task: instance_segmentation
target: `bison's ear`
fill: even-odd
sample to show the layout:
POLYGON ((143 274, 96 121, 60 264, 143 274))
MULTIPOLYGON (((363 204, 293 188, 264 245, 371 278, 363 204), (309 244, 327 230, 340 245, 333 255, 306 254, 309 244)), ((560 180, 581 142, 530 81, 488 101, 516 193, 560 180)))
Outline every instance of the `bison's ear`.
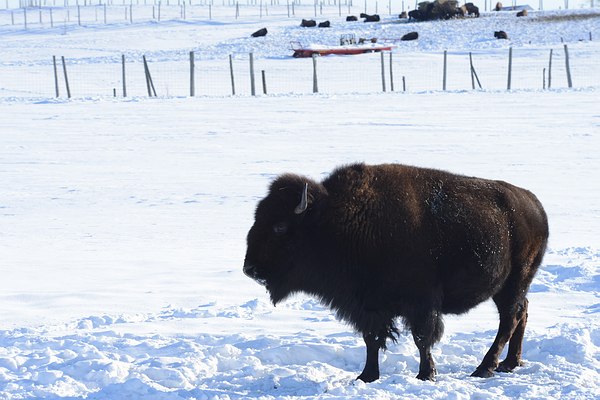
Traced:
POLYGON ((300 202, 297 206, 294 211, 297 215, 303 214, 307 209, 308 205, 308 185, 307 181, 304 185, 303 193, 302 193, 300 202))

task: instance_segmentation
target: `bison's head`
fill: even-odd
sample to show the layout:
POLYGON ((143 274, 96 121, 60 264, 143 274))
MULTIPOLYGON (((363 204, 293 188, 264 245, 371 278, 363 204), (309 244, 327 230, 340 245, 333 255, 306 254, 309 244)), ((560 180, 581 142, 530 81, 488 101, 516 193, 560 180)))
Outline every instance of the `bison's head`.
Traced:
POLYGON ((255 222, 247 235, 247 251, 244 264, 244 273, 248 276, 266 287, 270 294, 272 302, 276 304, 294 292, 302 290, 301 282, 303 278, 302 268, 307 258, 302 249, 306 250, 306 243, 311 240, 311 228, 314 224, 317 212, 316 201, 324 189, 320 184, 302 177, 294 175, 283 175, 271 184, 268 195, 258 203, 255 215, 255 222))

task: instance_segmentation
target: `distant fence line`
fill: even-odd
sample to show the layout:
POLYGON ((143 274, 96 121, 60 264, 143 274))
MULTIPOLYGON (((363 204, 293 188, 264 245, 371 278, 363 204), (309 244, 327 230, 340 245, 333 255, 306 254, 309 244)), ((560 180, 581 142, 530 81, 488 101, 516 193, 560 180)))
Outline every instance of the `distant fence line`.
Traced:
POLYGON ((512 49, 485 53, 484 58, 476 52, 412 53, 383 52, 352 56, 332 56, 301 59, 257 59, 251 54, 237 54, 221 60, 203 60, 192 53, 180 55, 177 60, 156 61, 144 56, 120 56, 108 61, 93 62, 56 56, 46 64, 26 66, 20 65, 3 67, 0 77, 0 97, 145 97, 164 97, 305 94, 315 93, 336 94, 388 92, 412 92, 454 90, 487 90, 544 89, 600 87, 600 72, 595 61, 580 47, 570 49, 566 46, 554 49, 532 50, 512 49))
MULTIPOLYGON (((0 10, 0 26, 9 25, 26 29, 33 27, 54 26, 55 22, 68 23, 76 23, 80 25, 107 24, 113 23, 202 19, 212 20, 214 16, 239 19, 245 17, 262 19, 271 16, 294 18, 297 14, 303 17, 314 16, 341 16, 363 12, 397 16, 400 12, 417 7, 418 0, 414 2, 407 0, 363 0, 204 0, 0 0, 0 7, 4 5, 4 10, 0 10)), ((483 0, 486 11, 490 11, 497 0, 483 0)), ((565 9, 569 8, 569 0, 564 0, 565 9)), ((543 10, 543 0, 539 0, 539 9, 543 10)), ((589 7, 594 8, 596 4, 592 0, 589 7)))

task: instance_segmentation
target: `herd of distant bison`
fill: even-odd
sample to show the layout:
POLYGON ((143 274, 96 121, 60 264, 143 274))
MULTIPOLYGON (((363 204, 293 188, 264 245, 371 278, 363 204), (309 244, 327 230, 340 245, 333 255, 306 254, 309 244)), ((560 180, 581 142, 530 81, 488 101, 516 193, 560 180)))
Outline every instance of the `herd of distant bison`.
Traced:
MULTIPOLYGON (((454 18, 471 17, 480 17, 479 8, 470 2, 459 7, 457 0, 446 0, 444 1, 436 0, 434 1, 425 1, 420 3, 418 8, 407 12, 403 11, 399 16, 400 19, 406 19, 417 22, 421 21, 440 20, 445 20, 454 18)), ((331 27, 330 21, 318 22, 314 20, 310 20, 302 19, 300 26, 307 28, 315 27, 322 28, 327 28, 331 27)), ((379 22, 381 19, 378 14, 369 15, 361 12, 360 18, 367 22, 379 22)), ((403 36, 401 40, 414 40, 418 39, 418 32, 411 32, 403 36)), ((263 28, 250 35, 253 37, 259 37, 266 36, 268 32, 267 28, 263 28)), ((503 31, 496 31, 493 36, 498 39, 508 39, 507 33, 503 31)), ((346 22, 359 21, 358 17, 351 15, 346 17, 346 22)), ((523 17, 528 15, 527 10, 523 10, 516 13, 516 17, 523 17)), ((494 10, 501 11, 503 7, 501 2, 498 2, 494 10)))

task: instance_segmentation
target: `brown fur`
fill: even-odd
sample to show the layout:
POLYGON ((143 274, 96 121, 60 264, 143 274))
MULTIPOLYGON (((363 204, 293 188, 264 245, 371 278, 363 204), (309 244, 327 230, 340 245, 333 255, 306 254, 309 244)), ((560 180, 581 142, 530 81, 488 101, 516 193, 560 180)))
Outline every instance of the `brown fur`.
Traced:
POLYGON ((378 353, 398 331, 393 320, 399 317, 412 333, 420 355, 419 379, 434 380, 435 366, 429 349, 441 338, 443 331, 442 314, 462 314, 491 297, 496 304, 501 319, 496 340, 473 375, 480 377, 492 376, 494 370, 510 371, 520 364, 522 340, 527 318, 527 291, 545 252, 548 235, 547 218, 541 204, 531 192, 504 182, 462 176, 440 171, 396 164, 374 165, 356 164, 339 168, 320 183, 298 175, 283 175, 273 182, 267 196, 258 204, 254 224, 249 233, 244 273, 267 287, 274 305, 297 291, 314 295, 362 334, 367 348, 367 360, 359 379, 369 383, 379 378, 378 353), (295 214, 305 184, 308 184, 307 209, 295 214), (501 364, 497 360, 509 340, 508 355, 501 364))

